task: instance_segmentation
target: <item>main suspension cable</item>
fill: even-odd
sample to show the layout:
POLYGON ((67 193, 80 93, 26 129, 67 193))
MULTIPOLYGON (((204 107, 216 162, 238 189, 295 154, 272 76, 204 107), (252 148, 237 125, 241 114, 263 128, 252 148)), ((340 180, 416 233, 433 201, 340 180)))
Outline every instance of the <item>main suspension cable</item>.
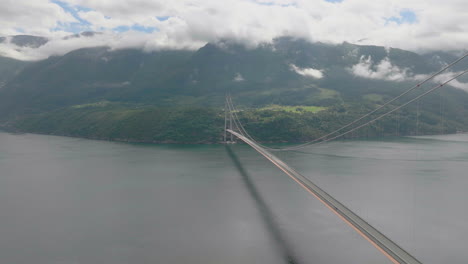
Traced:
POLYGON ((259 145, 271 151, 288 151, 300 149, 314 144, 327 142, 343 136, 378 120, 418 99, 443 86, 453 80, 466 73, 466 71, 459 74, 440 85, 437 86, 402 105, 391 110, 357 127, 333 137, 329 138, 330 136, 339 132, 351 126, 368 117, 401 98, 436 77, 468 56, 468 52, 464 55, 422 81, 380 106, 366 114, 343 126, 325 135, 311 141, 291 147, 281 148, 272 148, 261 144, 252 137, 243 126, 237 114, 237 110, 234 105, 230 96, 227 99, 227 104, 233 120, 236 126, 241 133, 242 134, 259 145))
POLYGON ((313 144, 327 138, 332 135, 341 131, 346 128, 347 128, 368 117, 380 110, 399 99, 416 89, 420 87, 424 84, 433 79, 468 56, 468 52, 461 57, 446 66, 440 70, 409 89, 380 106, 366 114, 343 126, 323 136, 309 142, 304 143, 293 147, 278 149, 275 150, 280 151, 284 151, 302 148, 309 145, 313 144))
POLYGON ((468 70, 466 70, 445 81, 445 82, 434 87, 420 95, 401 105, 365 123, 361 125, 350 130, 333 137, 319 142, 314 143, 314 145, 324 143, 338 138, 352 132, 357 130, 370 124, 392 113, 425 96, 440 88, 444 86, 450 82, 467 73, 468 73, 468 70))

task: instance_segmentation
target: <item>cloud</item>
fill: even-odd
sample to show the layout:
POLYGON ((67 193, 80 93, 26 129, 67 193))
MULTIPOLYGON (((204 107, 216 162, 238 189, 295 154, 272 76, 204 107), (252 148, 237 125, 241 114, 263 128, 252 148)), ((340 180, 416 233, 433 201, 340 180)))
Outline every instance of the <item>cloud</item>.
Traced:
MULTIPOLYGON (((454 72, 448 71, 437 76, 433 79, 433 83, 441 84, 461 73, 462 72, 454 72)), ((456 88, 461 89, 468 92, 468 83, 462 82, 457 79, 456 79, 447 84, 449 85, 456 88)), ((430 76, 428 75, 416 75, 414 78, 417 80, 421 80, 425 79, 430 76)))
POLYGON ((245 81, 245 80, 241 74, 239 73, 237 73, 233 80, 235 82, 240 82, 245 81))
POLYGON ((311 68, 300 68, 293 64, 290 64, 290 69, 298 74, 303 76, 310 77, 317 79, 319 79, 323 78, 323 72, 320 70, 315 69, 311 68))
MULTIPOLYGON (((202 46, 207 43, 227 39, 250 46, 271 41, 278 37, 287 36, 328 43, 340 43, 344 41, 355 43, 385 46, 417 51, 444 50, 464 50, 468 41, 466 11, 466 0, 447 0, 442 3, 437 0, 403 0, 383 1, 363 0, 343 1, 305 0, 189 0, 168 1, 164 0, 76 0, 47 1, 3 0, 0 12, 0 35, 29 34, 46 36, 59 42, 62 37, 83 30, 103 31, 107 36, 122 30, 121 36, 107 42, 119 46, 128 46, 132 44, 136 48, 144 48, 161 45, 173 48, 202 46), (131 40, 136 30, 148 34, 138 36, 138 41, 131 40)), ((45 57, 52 54, 41 53, 39 57, 45 57)))
POLYGON ((177 41, 157 32, 150 34, 131 30, 124 34, 112 32, 108 32, 87 36, 60 38, 53 39, 38 48, 24 47, 19 47, 9 42, 0 43, 0 56, 10 57, 22 60, 38 60, 45 59, 50 56, 58 55, 62 55, 79 48, 104 47, 109 47, 109 49, 114 50, 137 47, 147 52, 165 49, 185 49, 192 50, 197 48, 205 43, 199 42, 177 41))
POLYGON ((382 60, 375 66, 373 62, 371 56, 367 57, 361 56, 359 63, 354 65, 349 70, 356 76, 371 79, 375 79, 391 81, 403 81, 408 80, 408 69, 402 69, 396 66, 391 63, 389 58, 387 57, 382 60))
POLYGON ((468 92, 468 83, 461 82, 457 80, 453 80, 453 81, 449 83, 449 85, 456 88, 461 89, 467 92, 468 92))
MULTIPOLYGON (((363 78, 398 82, 407 81, 422 81, 431 76, 428 74, 413 74, 408 68, 401 68, 391 63, 390 59, 386 57, 377 64, 373 63, 371 56, 368 57, 362 56, 359 62, 348 69, 353 75, 363 78)), ((448 71, 437 76, 431 81, 434 83, 439 84, 443 83, 461 73, 462 72, 454 72, 448 71)), ((458 80, 453 80, 447 85, 467 91, 468 91, 468 83, 461 82, 458 80)))
POLYGON ((78 22, 73 16, 54 3, 47 1, 29 1, 7 0, 2 0, 0 11, 0 35, 15 35, 24 33, 38 35, 50 35, 51 28, 56 28, 59 23, 68 24, 78 22))

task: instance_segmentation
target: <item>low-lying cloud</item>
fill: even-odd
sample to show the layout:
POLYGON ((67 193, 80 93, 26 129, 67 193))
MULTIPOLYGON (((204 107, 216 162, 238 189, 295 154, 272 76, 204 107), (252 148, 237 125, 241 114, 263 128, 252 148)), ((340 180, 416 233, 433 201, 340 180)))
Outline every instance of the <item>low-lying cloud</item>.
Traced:
POLYGON ((141 32, 131 31, 124 34, 111 32, 105 32, 101 34, 95 34, 88 36, 52 38, 45 44, 37 48, 29 47, 20 47, 7 40, 0 44, 0 56, 10 57, 20 60, 40 60, 48 58, 50 56, 59 56, 80 48, 104 47, 108 47, 112 50, 131 48, 138 48, 148 52, 164 49, 197 49, 205 44, 205 42, 195 41, 191 42, 185 41, 179 41, 169 38, 165 35, 159 32, 153 34, 149 34, 141 32))
POLYGON ((237 73, 233 79, 234 82, 240 82, 245 81, 244 77, 239 73, 237 73))
POLYGON ((350 70, 356 76, 371 79, 375 79, 391 81, 404 81, 408 79, 408 69, 402 69, 396 66, 391 63, 388 57, 385 58, 376 65, 375 66, 373 62, 371 56, 366 57, 362 56, 359 63, 352 66, 350 70))
MULTIPOLYGON (((393 64, 387 56, 377 64, 374 63, 371 56, 366 57, 362 56, 359 62, 348 69, 353 75, 363 78, 398 82, 409 81, 421 81, 431 76, 428 74, 414 74, 407 68, 401 68, 393 64)), ((459 72, 454 72, 448 71, 435 77, 432 81, 434 83, 440 84, 456 76, 459 72)), ((454 80, 449 83, 450 86, 468 91, 468 83, 461 82, 457 80, 454 80)))
POLYGON ((300 68, 293 64, 290 64, 290 69, 300 75, 313 78, 315 79, 319 79, 323 78, 323 72, 320 70, 312 68, 300 68))
MULTIPOLYGON (((438 83, 438 84, 443 83, 450 79, 454 78, 457 75, 461 73, 462 72, 447 72, 436 76, 433 80, 433 82, 438 83)), ((464 90, 468 92, 468 83, 462 82, 456 79, 451 81, 448 85, 457 88, 464 90)), ((430 75, 417 75, 416 77, 420 80, 427 78, 430 75)))

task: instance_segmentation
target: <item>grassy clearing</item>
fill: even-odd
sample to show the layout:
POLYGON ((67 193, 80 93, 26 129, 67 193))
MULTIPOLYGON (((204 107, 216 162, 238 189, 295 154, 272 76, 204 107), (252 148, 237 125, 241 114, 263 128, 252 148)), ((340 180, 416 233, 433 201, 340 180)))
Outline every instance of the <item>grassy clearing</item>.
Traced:
POLYGON ((317 88, 320 90, 320 94, 317 96, 321 99, 328 99, 339 98, 340 96, 338 92, 330 89, 321 88, 317 88))
POLYGON ((95 103, 91 103, 78 105, 71 106, 71 108, 75 109, 86 108, 105 107, 110 105, 111 103, 111 102, 104 100, 105 101, 100 101, 95 103))
POLYGON ((302 113, 307 112, 316 113, 318 112, 326 109, 326 107, 312 106, 301 106, 303 105, 295 106, 288 106, 274 105, 270 105, 259 109, 262 110, 267 110, 284 111, 294 113, 302 113))

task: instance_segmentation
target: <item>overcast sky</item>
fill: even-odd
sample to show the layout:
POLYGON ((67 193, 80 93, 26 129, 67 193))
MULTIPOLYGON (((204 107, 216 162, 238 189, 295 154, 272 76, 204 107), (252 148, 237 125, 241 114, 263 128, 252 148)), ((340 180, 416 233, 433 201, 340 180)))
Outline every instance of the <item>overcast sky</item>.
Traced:
POLYGON ((465 50, 468 42, 468 6, 466 0, 332 0, 170 0, 51 0, 2 0, 0 11, 0 35, 28 34, 46 36, 53 41, 36 51, 27 48, 19 50, 4 44, 0 48, 4 54, 25 59, 32 59, 66 52, 79 47, 106 45, 116 48, 129 47, 138 47, 148 50, 163 48, 184 48, 195 49, 207 43, 223 39, 232 39, 251 46, 282 36, 290 36, 304 38, 308 40, 335 43, 346 41, 358 44, 369 44, 400 48, 419 52, 434 50, 465 50), (97 31, 105 33, 92 38, 70 40, 65 44, 61 37, 83 31, 97 31))

